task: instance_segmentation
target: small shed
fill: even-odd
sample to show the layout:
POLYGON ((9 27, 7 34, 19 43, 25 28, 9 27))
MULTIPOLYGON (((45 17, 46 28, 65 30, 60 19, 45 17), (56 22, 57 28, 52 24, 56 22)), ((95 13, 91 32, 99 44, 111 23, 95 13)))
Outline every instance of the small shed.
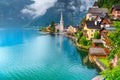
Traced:
POLYGON ((92 62, 94 62, 95 58, 106 58, 107 55, 103 48, 90 48, 89 51, 89 60, 92 62))

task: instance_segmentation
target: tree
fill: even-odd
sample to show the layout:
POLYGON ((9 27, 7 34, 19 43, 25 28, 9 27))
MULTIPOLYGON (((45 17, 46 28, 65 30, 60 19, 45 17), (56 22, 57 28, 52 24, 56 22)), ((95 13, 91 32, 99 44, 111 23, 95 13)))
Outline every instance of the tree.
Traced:
POLYGON ((96 31, 94 34, 94 38, 96 39, 100 39, 101 37, 101 35, 96 31))
MULTIPOLYGON (((111 39, 112 43, 111 41, 112 50, 109 56, 108 57, 109 60, 113 59, 115 54, 120 58, 120 46, 119 48, 120 44, 120 30, 119 30, 109 33, 108 38, 111 39)), ((110 68, 102 72, 102 75, 107 78, 104 80, 120 80, 120 60, 118 63, 118 66, 111 68, 113 69, 110 68)))
POLYGON ((112 68, 114 69, 110 69, 110 68, 106 70, 101 73, 103 76, 104 78, 105 76, 105 80, 120 80, 120 64, 117 65, 119 66, 112 68))
POLYGON ((50 29, 51 33, 54 33, 55 31, 55 22, 53 20, 50 25, 50 29))
POLYGON ((85 46, 87 46, 87 41, 85 36, 82 36, 80 40, 79 39, 79 43, 85 46))
POLYGON ((120 27, 120 21, 114 21, 113 24, 113 26, 117 28, 120 27))
POLYGON ((117 5, 120 4, 120 0, 98 0, 98 3, 99 7, 108 8, 110 10, 113 5, 117 5))

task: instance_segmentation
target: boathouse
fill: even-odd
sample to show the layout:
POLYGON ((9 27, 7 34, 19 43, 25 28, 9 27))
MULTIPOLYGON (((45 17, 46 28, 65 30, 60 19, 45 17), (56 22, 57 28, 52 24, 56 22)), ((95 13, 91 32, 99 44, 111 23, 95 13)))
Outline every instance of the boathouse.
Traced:
POLYGON ((106 58, 107 56, 107 54, 103 48, 90 48, 89 51, 89 59, 91 62, 95 62, 93 61, 97 58, 106 58))

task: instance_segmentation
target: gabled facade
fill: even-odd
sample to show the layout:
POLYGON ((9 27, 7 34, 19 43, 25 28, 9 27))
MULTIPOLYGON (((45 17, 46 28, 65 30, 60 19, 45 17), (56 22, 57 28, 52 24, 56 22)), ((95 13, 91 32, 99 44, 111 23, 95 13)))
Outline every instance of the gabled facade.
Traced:
POLYGON ((113 27, 113 20, 112 20, 109 18, 106 17, 102 19, 100 23, 101 28, 106 27, 113 27))
POLYGON ((67 31, 70 33, 74 33, 77 32, 77 28, 74 27, 70 25, 71 26, 69 26, 67 31))
POLYGON ((113 19, 120 19, 120 5, 115 5, 117 6, 113 6, 111 10, 111 14, 113 19))
POLYGON ((83 35, 86 36, 87 39, 90 40, 94 38, 94 34, 96 30, 97 32, 100 28, 99 23, 96 21, 86 21, 84 27, 84 31, 83 35))

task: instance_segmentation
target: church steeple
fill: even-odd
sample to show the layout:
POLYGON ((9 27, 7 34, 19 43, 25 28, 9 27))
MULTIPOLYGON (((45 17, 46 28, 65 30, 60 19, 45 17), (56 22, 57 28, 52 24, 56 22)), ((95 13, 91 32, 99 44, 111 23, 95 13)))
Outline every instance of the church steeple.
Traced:
POLYGON ((63 32, 64 28, 64 26, 63 15, 61 11, 60 23, 60 32, 63 32))
POLYGON ((63 22, 63 15, 61 11, 61 14, 60 23, 63 22))

